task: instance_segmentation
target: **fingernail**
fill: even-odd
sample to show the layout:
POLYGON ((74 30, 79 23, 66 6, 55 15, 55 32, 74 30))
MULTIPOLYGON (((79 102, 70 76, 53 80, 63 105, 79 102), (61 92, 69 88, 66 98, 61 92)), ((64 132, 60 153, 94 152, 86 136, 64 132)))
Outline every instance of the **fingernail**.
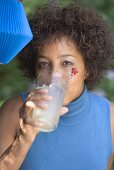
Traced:
POLYGON ((35 107, 35 104, 31 101, 27 101, 26 103, 26 107, 27 106, 35 107))
POLYGON ((64 112, 68 112, 68 108, 67 107, 63 107, 62 109, 64 112))

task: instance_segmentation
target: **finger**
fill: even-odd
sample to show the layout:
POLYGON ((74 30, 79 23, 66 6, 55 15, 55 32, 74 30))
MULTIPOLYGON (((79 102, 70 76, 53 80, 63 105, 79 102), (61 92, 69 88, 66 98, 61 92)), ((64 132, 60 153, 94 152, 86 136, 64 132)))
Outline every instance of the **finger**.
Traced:
POLYGON ((31 126, 30 124, 26 124, 23 122, 24 121, 20 119, 20 124, 19 135, 22 139, 24 137, 26 140, 30 142, 30 143, 34 141, 35 138, 38 133, 39 132, 37 127, 31 126))
POLYGON ((23 119, 21 117, 20 120, 20 126, 22 130, 24 127, 23 119))
POLYGON ((39 127, 44 127, 46 125, 44 123, 38 120, 34 120, 28 117, 24 120, 24 124, 28 124, 34 127, 41 128, 39 127))
POLYGON ((60 115, 63 115, 68 112, 68 108, 66 107, 62 107, 60 111, 60 115))
POLYGON ((25 117, 32 117, 33 112, 33 108, 31 107, 26 107, 26 101, 21 108, 19 110, 19 117, 24 120, 25 119, 27 118, 25 117))
POLYGON ((37 94, 48 94, 48 89, 33 89, 35 90, 31 90, 28 95, 28 97, 36 93, 37 94))
POLYGON ((36 93, 31 95, 27 98, 27 102, 28 100, 35 101, 33 100, 42 101, 48 101, 52 100, 52 97, 45 94, 40 94, 36 93))
POLYGON ((24 105, 25 105, 24 103, 23 105, 19 110, 19 117, 23 119, 25 119, 27 115, 26 114, 24 105))
POLYGON ((26 104, 26 106, 31 108, 34 109, 34 108, 41 109, 46 109, 47 111, 48 107, 48 104, 45 102, 31 101, 27 101, 26 104))
POLYGON ((33 127, 35 128, 33 128, 35 135, 37 135, 39 131, 38 128, 33 127))

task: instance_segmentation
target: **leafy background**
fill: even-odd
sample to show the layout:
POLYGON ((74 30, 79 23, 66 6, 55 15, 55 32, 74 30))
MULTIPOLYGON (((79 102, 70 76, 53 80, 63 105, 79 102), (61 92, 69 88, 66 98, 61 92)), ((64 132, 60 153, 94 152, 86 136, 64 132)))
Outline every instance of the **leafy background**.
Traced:
MULTIPOLYGON (((19 93, 28 89, 29 85, 29 84, 26 78, 23 77, 21 72, 18 70, 17 63, 17 59, 15 58, 7 65, 0 65, 0 90, 1 88, 0 97, 0 106, 3 102, 3 101, 10 97, 14 95, 18 95, 19 93)), ((80 0, 80 3, 82 3, 87 6, 90 7, 97 9, 101 14, 109 23, 111 26, 112 31, 114 32, 114 0, 93 0, 95 1, 89 0, 80 0)), ((100 94, 101 95, 105 95, 109 100, 114 101, 114 64, 113 62, 112 68, 106 72, 106 73, 97 89, 95 89, 95 92, 100 94)), ((23 1, 25 9, 27 15, 33 12, 35 7, 38 5, 40 5, 48 2, 49 0, 48 1, 44 0, 25 0, 23 1)), ((64 5, 68 4, 71 2, 78 2, 75 0, 60 0, 59 2, 64 5)), ((51 0, 50 0, 51 2, 53 1, 51 0)), ((113 169, 114 170, 114 166, 113 169)))

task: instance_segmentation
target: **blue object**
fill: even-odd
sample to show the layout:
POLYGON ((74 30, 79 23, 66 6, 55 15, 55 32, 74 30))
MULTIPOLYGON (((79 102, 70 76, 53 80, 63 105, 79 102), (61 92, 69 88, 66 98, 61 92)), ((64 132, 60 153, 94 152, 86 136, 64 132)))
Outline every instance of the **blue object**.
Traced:
POLYGON ((22 2, 19 0, 0 0, 0 63, 2 64, 6 64, 10 62, 28 43, 32 40, 33 36, 27 19, 22 2))
POLYGON ((47 133, 40 132, 33 143, 20 169, 21 170, 107 170, 107 163, 113 151, 111 132, 110 125, 110 117, 109 102, 106 98, 98 96, 91 92, 89 92, 85 89, 80 97, 72 102, 68 106, 69 112, 63 116, 60 117, 59 125, 57 129, 53 132, 47 133))

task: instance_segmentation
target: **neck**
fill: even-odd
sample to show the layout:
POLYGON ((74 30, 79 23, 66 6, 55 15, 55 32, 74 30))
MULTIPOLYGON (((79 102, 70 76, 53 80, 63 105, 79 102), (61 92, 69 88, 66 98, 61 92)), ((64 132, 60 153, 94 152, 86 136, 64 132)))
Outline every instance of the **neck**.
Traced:
POLYGON ((70 99, 71 97, 69 92, 69 96, 67 93, 68 97, 64 99, 64 101, 63 105, 66 106, 70 104, 72 102, 80 97, 84 90, 85 86, 86 85, 83 85, 79 88, 81 89, 78 89, 77 97, 76 95, 74 98, 70 99))
POLYGON ((60 124, 63 125, 72 125, 76 124, 82 120, 88 112, 90 104, 89 97, 89 93, 87 91, 86 85, 83 90, 79 97, 74 100, 69 104, 68 105, 68 109, 69 109, 68 113, 64 114, 66 115, 61 116, 60 120, 60 124))

